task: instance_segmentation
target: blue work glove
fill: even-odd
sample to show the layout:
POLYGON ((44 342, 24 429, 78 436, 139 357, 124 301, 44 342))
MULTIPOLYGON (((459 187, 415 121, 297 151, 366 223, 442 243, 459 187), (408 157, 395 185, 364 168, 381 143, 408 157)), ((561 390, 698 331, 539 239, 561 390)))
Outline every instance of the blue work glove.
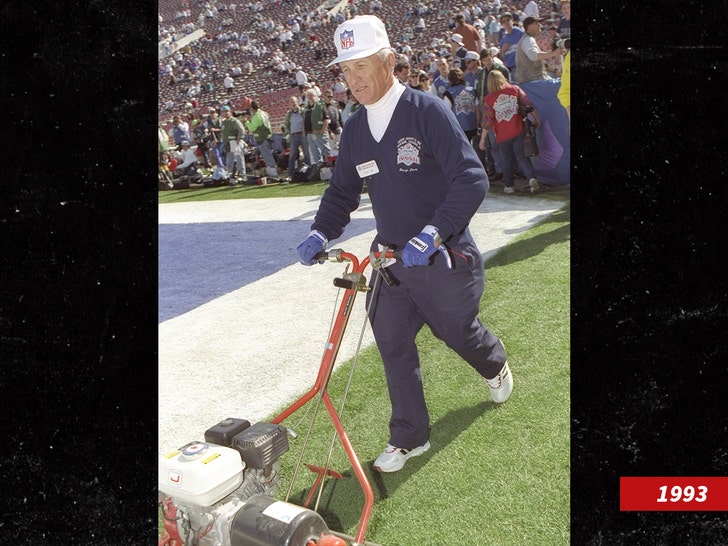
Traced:
POLYGON ((445 246, 442 243, 436 227, 427 224, 420 234, 410 239, 402 252, 401 257, 404 267, 423 266, 429 265, 430 259, 438 250, 444 254, 448 268, 452 268, 450 257, 445 246))
MULTIPOLYGON (((325 236, 321 232, 314 230, 309 234, 308 238, 298 245, 297 250, 300 263, 307 266, 310 266, 315 264, 314 256, 320 252, 324 251, 325 247, 328 242, 325 236)), ((319 260, 319 263, 324 263, 323 261, 319 260)))

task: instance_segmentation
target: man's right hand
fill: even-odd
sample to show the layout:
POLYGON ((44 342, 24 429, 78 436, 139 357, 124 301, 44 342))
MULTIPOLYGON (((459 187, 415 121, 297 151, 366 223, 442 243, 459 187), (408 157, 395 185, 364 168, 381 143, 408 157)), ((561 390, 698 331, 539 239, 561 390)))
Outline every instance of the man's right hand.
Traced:
MULTIPOLYGON (((321 232, 314 230, 309 234, 308 238, 298 245, 297 250, 300 263, 307 266, 310 266, 315 264, 314 256, 324 250, 327 243, 328 242, 326 238, 321 232)), ((323 261, 319 260, 319 263, 324 263, 323 261)))

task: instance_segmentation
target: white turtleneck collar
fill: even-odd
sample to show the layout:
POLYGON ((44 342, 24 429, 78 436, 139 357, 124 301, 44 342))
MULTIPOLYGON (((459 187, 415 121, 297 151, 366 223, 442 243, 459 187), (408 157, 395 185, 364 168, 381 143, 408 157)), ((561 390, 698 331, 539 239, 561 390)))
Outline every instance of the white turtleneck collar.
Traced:
POLYGON ((394 83, 380 100, 370 105, 366 105, 369 129, 376 142, 380 142, 385 132, 392 117, 395 108, 402 94, 405 90, 405 86, 395 79, 394 83))

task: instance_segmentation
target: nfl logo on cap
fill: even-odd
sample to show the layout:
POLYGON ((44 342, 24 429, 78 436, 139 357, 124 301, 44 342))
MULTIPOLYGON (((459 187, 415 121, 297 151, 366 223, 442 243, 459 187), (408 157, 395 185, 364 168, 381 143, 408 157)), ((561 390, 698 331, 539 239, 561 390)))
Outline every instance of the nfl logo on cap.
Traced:
POLYGON ((339 25, 335 31, 333 36, 337 51, 337 57, 326 66, 352 60, 361 59, 373 55, 382 49, 391 47, 384 23, 378 17, 371 15, 359 15, 339 25))
POLYGON ((340 36, 341 50, 345 50, 349 49, 354 46, 354 35, 353 30, 349 30, 341 33, 340 36))

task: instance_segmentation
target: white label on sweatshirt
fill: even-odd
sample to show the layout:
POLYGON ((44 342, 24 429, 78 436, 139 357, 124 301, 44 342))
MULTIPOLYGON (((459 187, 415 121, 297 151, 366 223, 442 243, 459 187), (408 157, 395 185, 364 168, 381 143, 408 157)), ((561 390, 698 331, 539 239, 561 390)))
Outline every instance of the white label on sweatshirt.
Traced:
POLYGON ((358 165, 357 164, 356 168, 359 174, 360 178, 364 178, 379 173, 379 169, 375 160, 372 160, 358 165))

